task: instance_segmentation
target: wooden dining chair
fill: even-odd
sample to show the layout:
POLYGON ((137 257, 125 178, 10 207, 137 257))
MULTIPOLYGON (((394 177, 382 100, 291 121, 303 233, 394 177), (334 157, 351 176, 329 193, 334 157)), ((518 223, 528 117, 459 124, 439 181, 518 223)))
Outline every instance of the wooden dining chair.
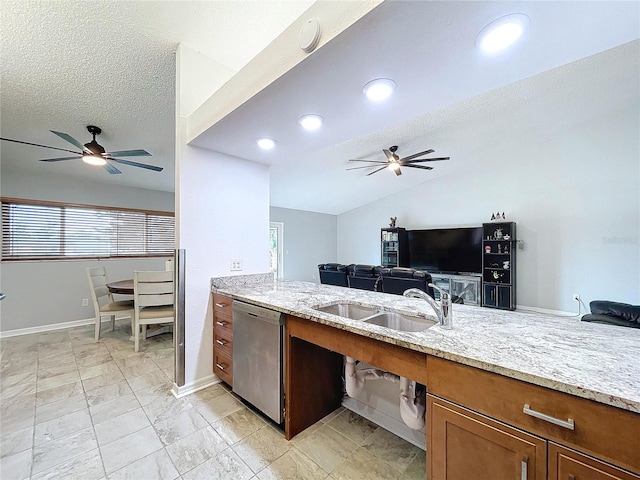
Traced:
POLYGON ((173 322, 175 317, 174 298, 174 286, 173 271, 134 271, 134 330, 135 352, 139 352, 139 345, 141 330, 144 339, 146 339, 146 331, 147 325, 173 322))
POLYGON ((95 341, 99 341, 101 326, 101 318, 105 316, 111 317, 112 327, 112 331, 115 327, 115 319, 116 315, 127 315, 131 317, 133 327, 134 311, 134 304, 133 300, 115 301, 106 284, 108 283, 106 271, 105 267, 87 267, 86 270, 89 282, 92 300, 93 302, 96 320, 95 327, 95 341))

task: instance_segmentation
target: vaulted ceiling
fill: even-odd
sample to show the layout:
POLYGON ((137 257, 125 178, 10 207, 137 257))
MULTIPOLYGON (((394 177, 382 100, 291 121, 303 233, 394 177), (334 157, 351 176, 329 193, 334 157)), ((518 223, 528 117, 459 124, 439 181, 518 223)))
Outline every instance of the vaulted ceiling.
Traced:
MULTIPOLYGON (((387 1, 196 138, 193 144, 231 155, 271 165, 272 205, 337 214, 392 193, 448 175, 466 172, 490 161, 502 137, 547 136, 552 130, 624 107, 639 108, 640 82, 640 4, 634 2, 421 2, 387 1), (433 147, 437 156, 451 156, 451 161, 434 163, 435 171, 405 170, 400 178, 385 170, 369 177, 366 170, 346 171, 349 158, 384 159, 381 149, 397 144, 402 156, 433 147), (484 57, 475 46, 476 35, 490 21, 513 12, 524 13, 531 19, 530 31, 514 48, 498 56, 484 57), (385 103, 373 105, 362 94, 362 85, 377 77, 393 78, 398 85, 395 94, 385 103), (302 113, 318 113, 326 119, 322 130, 303 132, 296 120, 302 113), (278 139, 277 148, 266 153, 257 148, 254 138, 265 135, 278 139)), ((2 169, 62 174, 168 191, 173 188, 175 46, 181 41, 242 76, 244 65, 308 7, 311 2, 31 2, 2 0, 2 136, 66 148, 48 129, 67 132, 83 142, 90 140, 84 126, 95 123, 105 130, 99 142, 109 149, 144 148, 153 154, 149 162, 166 168, 161 174, 123 167, 123 176, 89 169, 80 162, 50 165, 35 160, 49 156, 47 149, 2 143, 2 169)))

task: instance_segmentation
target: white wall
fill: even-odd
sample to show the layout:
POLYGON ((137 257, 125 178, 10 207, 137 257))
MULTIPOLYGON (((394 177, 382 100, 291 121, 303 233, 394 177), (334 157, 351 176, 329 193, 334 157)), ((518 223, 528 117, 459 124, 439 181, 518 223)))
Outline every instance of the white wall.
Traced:
POLYGON ((177 56, 177 91, 176 196, 177 247, 186 251, 185 308, 185 386, 189 387, 200 381, 205 381, 213 375, 213 331, 210 279, 215 276, 231 275, 230 264, 232 258, 241 258, 243 270, 237 274, 265 273, 269 271, 269 170, 267 166, 239 159, 186 144, 186 119, 181 114, 181 101, 195 93, 184 87, 180 79, 198 66, 194 55, 183 55, 185 47, 181 45, 177 56))
POLYGON ((338 262, 379 264, 379 229, 387 225, 391 216, 398 216, 398 225, 410 229, 479 225, 490 220, 491 212, 505 211, 508 220, 517 222, 517 237, 525 242, 524 250, 517 250, 517 305, 573 312, 578 310, 572 294, 579 293, 585 304, 594 299, 605 299, 640 304, 640 146, 637 138, 640 125, 638 104, 633 104, 605 116, 559 130, 550 138, 528 137, 504 138, 496 131, 495 148, 478 153, 479 159, 473 171, 457 176, 442 177, 345 213, 338 216, 338 262))
MULTIPOLYGON (((8 295, 0 304, 0 331, 5 332, 21 329, 94 318, 93 306, 90 300, 88 307, 82 307, 82 299, 90 299, 90 292, 85 270, 89 266, 105 265, 110 280, 132 278, 134 270, 164 270, 165 258, 147 259, 97 260, 34 261, 1 262, 0 290, 8 295)), ((174 193, 112 185, 95 182, 71 180, 63 176, 14 173, 3 170, 1 180, 2 196, 9 197, 108 206, 174 211, 174 193)))
POLYGON ((274 207, 270 207, 270 221, 284 223, 284 279, 288 280, 318 282, 318 272, 317 265, 321 263, 335 262, 337 257, 337 216, 306 211, 274 207))

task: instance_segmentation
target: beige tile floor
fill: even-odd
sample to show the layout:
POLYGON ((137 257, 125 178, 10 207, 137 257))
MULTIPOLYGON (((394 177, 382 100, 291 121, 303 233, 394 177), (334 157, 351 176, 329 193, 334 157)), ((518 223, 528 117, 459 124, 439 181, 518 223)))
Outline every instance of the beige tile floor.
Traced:
POLYGON ((0 340, 1 361, 0 450, 0 477, 4 480, 79 479, 83 480, 118 479, 154 480, 159 479, 324 479, 333 480, 356 479, 425 479, 425 455, 423 451, 350 411, 341 408, 288 442, 277 427, 247 407, 222 383, 180 399, 171 395, 173 352, 171 336, 166 334, 144 341, 138 354, 134 353, 127 321, 118 322, 115 332, 104 332, 99 342, 93 342, 93 325, 0 340))

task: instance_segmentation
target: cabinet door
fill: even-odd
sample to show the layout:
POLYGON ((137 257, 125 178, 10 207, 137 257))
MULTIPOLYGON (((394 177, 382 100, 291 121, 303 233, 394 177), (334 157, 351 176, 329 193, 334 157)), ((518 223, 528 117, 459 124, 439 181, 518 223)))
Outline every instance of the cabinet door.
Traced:
POLYGON ((483 306, 495 307, 497 304, 497 291, 495 285, 491 284, 484 284, 483 289, 484 289, 483 294, 483 306))
POLYGON ((459 297, 464 301, 464 304, 471 305, 479 305, 480 301, 479 297, 480 293, 479 288, 479 281, 458 279, 451 279, 452 288, 451 295, 459 297))
POLYGON ((508 286, 497 286, 497 305, 499 308, 510 309, 511 307, 511 288, 508 286))
POLYGON ((548 476, 549 480, 638 480, 640 477, 593 458, 550 442, 549 445, 549 471, 548 476))
POLYGON ((427 444, 428 448, 428 479, 433 480, 467 480, 471 479, 502 480, 545 480, 547 471, 546 440, 521 431, 436 397, 429 395, 427 408, 428 416, 427 444))

